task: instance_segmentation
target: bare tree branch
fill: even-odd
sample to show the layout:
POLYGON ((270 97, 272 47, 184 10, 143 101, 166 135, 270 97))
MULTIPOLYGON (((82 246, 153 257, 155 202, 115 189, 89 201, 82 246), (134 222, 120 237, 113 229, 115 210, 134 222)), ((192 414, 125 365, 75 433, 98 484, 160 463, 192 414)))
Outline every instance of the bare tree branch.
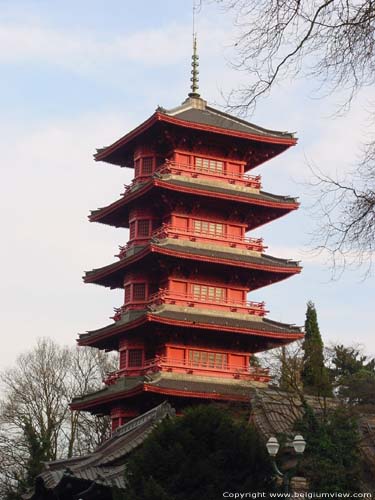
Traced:
POLYGON ((70 412, 69 404, 74 396, 96 390, 101 387, 104 374, 114 369, 115 359, 95 349, 89 348, 75 348, 61 347, 49 339, 40 339, 33 350, 20 355, 15 366, 1 373, 0 377, 3 393, 0 404, 0 497, 5 498, 11 493, 20 494, 30 479, 30 462, 33 458, 31 454, 30 443, 27 438, 28 431, 40 448, 42 460, 53 460, 89 452, 109 436, 109 420, 105 418, 99 421, 97 417, 78 412, 70 412))

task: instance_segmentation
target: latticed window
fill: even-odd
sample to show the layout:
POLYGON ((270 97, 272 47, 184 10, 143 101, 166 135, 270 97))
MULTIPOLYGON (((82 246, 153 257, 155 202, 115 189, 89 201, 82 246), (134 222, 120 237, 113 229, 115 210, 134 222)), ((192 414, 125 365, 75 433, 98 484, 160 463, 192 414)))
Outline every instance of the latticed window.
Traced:
POLYGON ((137 159, 134 163, 135 178, 136 176, 137 178, 140 174, 140 159, 137 159))
POLYGON ((218 236, 222 236, 224 233, 224 225, 220 223, 217 223, 199 220, 194 220, 193 223, 194 232, 204 234, 214 235, 218 236))
POLYGON ((221 302, 225 300, 225 289, 220 287, 216 287, 203 285, 192 284, 192 292, 194 297, 201 300, 205 300, 215 302, 221 302))
POLYGON ((147 175, 152 174, 153 170, 153 157, 145 157, 144 159, 143 157, 142 169, 142 173, 143 175, 147 175))
POLYGON ((212 173, 221 174, 224 172, 224 163, 221 161, 217 160, 213 160, 205 158, 196 157, 195 160, 195 166, 197 170, 204 172, 212 173))
POLYGON ((134 284, 133 285, 133 300, 145 300, 146 288, 146 287, 145 283, 136 283, 134 284))
POLYGON ((125 368, 126 364, 126 350, 122 350, 121 352, 120 350, 120 354, 119 365, 120 369, 121 369, 125 368))
POLYGON ((125 304, 129 303, 131 298, 131 286, 130 284, 125 286, 125 304))
POLYGON ((130 223, 130 234, 129 236, 130 240, 134 239, 135 237, 135 233, 136 225, 135 221, 134 221, 130 223))
POLYGON ((128 367, 138 367, 142 366, 143 350, 141 349, 130 349, 128 352, 128 367))
POLYGON ((196 367, 202 367, 217 368, 221 369, 226 368, 227 362, 227 355, 223 353, 215 353, 202 351, 190 350, 189 349, 188 354, 189 364, 196 367))
POLYGON ((149 236, 150 230, 150 221, 148 220, 139 220, 138 223, 138 236, 142 237, 149 236))

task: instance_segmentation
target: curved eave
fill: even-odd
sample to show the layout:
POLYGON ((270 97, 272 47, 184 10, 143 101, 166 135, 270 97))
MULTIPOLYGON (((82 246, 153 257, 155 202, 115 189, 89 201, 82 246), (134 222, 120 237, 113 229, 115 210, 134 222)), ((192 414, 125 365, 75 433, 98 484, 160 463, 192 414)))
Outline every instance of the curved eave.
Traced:
MULTIPOLYGON (((252 335, 291 342, 292 341, 300 339, 304 337, 304 333, 288 332, 284 332, 280 333, 263 330, 259 330, 252 328, 246 328, 227 326, 220 324, 220 331, 224 331, 234 333, 238 333, 246 335, 252 335)), ((154 314, 147 314, 148 318, 148 321, 154 321, 161 324, 166 324, 174 326, 179 326, 197 329, 211 330, 218 331, 218 325, 194 321, 194 323, 186 321, 161 317, 154 314)))
POLYGON ((228 136, 251 141, 256 142, 274 144, 284 146, 285 149, 296 144, 297 139, 290 137, 278 137, 275 135, 257 134, 237 131, 188 121, 164 114, 156 111, 153 115, 133 130, 119 139, 109 146, 98 151, 94 156, 96 161, 103 161, 115 164, 121 164, 111 156, 119 149, 129 145, 132 141, 152 127, 155 123, 162 122, 176 126, 199 131, 228 136))
POLYGON ((71 410, 89 410, 101 405, 110 403, 119 399, 130 397, 143 393, 143 383, 140 383, 139 386, 132 389, 125 390, 112 394, 103 394, 91 400, 79 402, 78 397, 76 402, 74 401, 69 405, 71 410))
POLYGON ((89 410, 93 410, 97 407, 105 406, 123 399, 130 398, 147 392, 159 394, 167 396, 215 400, 224 401, 249 401, 249 395, 231 394, 223 394, 216 392, 208 392, 184 390, 180 390, 161 387, 146 383, 141 383, 138 387, 128 390, 124 390, 117 393, 99 396, 98 398, 87 401, 78 402, 72 402, 69 407, 73 410, 81 410, 85 411, 89 410))
POLYGON ((190 195, 205 196, 211 198, 224 200, 230 202, 236 202, 257 206, 264 208, 276 209, 282 212, 279 217, 299 208, 299 203, 292 198, 287 201, 267 199, 268 193, 259 192, 265 197, 249 196, 242 196, 233 192, 225 192, 205 190, 203 186, 198 188, 185 186, 181 184, 176 184, 160 179, 153 179, 139 188, 126 194, 121 198, 107 206, 93 211, 88 218, 92 222, 98 222, 106 224, 117 225, 110 221, 111 216, 115 216, 116 212, 124 208, 130 203, 143 195, 155 187, 177 192, 184 193, 190 195))
POLYGON ((132 201, 145 193, 153 188, 153 183, 148 181, 145 185, 138 189, 126 194, 119 199, 107 206, 103 207, 91 212, 89 216, 90 222, 97 222, 108 223, 101 221, 109 215, 114 214, 117 210, 122 208, 128 204, 132 201))
MULTIPOLYGON (((220 252, 211 256, 197 253, 191 253, 181 250, 172 249, 154 244, 150 244, 135 254, 127 258, 122 259, 110 265, 88 272, 83 278, 85 283, 91 283, 114 288, 120 288, 122 283, 115 284, 111 279, 112 276, 125 271, 131 264, 142 259, 152 253, 178 258, 215 264, 221 264, 247 270, 255 270, 269 273, 282 274, 285 278, 301 272, 302 267, 298 266, 291 266, 273 265, 260 262, 258 263, 250 261, 248 262, 236 259, 234 254, 232 259, 220 257, 220 252)), ((281 281, 279 279, 274 281, 281 281)))
POLYGON ((175 125, 187 128, 204 131, 217 134, 240 138, 253 141, 273 144, 284 145, 288 147, 297 144, 297 138, 287 137, 279 137, 273 134, 268 135, 266 134, 258 134, 247 132, 242 132, 234 130, 218 127, 211 125, 207 125, 200 123, 195 123, 167 115, 161 114, 162 121, 175 125))
MULTIPOLYGON (((303 338, 304 334, 300 330, 296 332, 296 327, 289 327, 291 331, 288 331, 288 325, 284 325, 284 331, 281 332, 269 331, 262 329, 238 327, 223 324, 209 323, 195 320, 195 321, 184 320, 167 317, 163 317, 157 314, 146 311, 144 315, 134 321, 114 323, 99 330, 81 334, 78 343, 81 346, 89 346, 103 348, 105 343, 117 336, 151 322, 159 324, 204 330, 217 332, 219 327, 221 332, 234 333, 243 335, 260 337, 279 341, 282 344, 291 342, 303 338)), ((272 324, 279 325, 281 324, 270 320, 266 320, 270 325, 271 329, 272 324)))
POLYGON ((170 190, 196 195, 203 195, 209 197, 231 201, 236 201, 259 206, 280 209, 286 209, 289 211, 299 208, 299 203, 295 201, 276 201, 259 198, 255 196, 242 196, 234 192, 229 194, 218 191, 213 191, 205 190, 204 187, 199 189, 192 187, 186 187, 182 185, 172 184, 171 182, 155 179, 154 181, 154 185, 160 187, 170 190))
MULTIPOLYGON (((144 257, 150 253, 150 249, 147 245, 144 249, 132 256, 124 259, 122 259, 116 262, 95 270, 87 272, 83 278, 85 283, 103 284, 99 282, 104 278, 108 277, 114 273, 124 270, 131 264, 136 261, 144 257)), ((109 285, 103 285, 106 286, 111 286, 109 285)))

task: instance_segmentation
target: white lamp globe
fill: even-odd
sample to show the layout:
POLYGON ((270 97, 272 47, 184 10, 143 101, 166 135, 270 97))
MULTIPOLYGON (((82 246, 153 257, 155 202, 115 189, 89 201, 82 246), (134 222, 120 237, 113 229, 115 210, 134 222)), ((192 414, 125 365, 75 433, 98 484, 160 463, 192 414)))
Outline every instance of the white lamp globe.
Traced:
POLYGON ((279 444, 276 438, 274 437, 270 437, 266 444, 267 450, 269 454, 271 457, 275 457, 277 455, 279 448, 279 444))
POLYGON ((303 454, 306 446, 306 442, 303 437, 302 435, 296 435, 293 441, 293 445, 294 449, 297 454, 303 454))

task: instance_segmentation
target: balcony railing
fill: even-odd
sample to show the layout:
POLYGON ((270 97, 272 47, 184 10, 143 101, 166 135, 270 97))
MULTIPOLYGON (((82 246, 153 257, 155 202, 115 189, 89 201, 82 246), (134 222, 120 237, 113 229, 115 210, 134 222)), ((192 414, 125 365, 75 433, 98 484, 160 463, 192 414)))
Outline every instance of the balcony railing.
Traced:
POLYGON ((179 293, 165 289, 162 289, 144 301, 138 301, 128 305, 126 304, 118 308, 114 308, 115 314, 110 318, 115 321, 119 321, 123 313, 131 309, 142 309, 146 308, 152 310, 156 307, 163 304, 178 305, 183 307, 198 308, 206 308, 253 315, 263 317, 269 312, 265 308, 265 302, 245 301, 240 302, 221 299, 217 299, 206 296, 199 296, 191 294, 185 294, 179 293))
MULTIPOLYGON (((263 243, 263 238, 255 238, 226 235, 215 234, 208 232, 200 232, 173 227, 171 224, 163 224, 160 228, 156 229, 152 234, 150 238, 155 240, 168 238, 211 243, 222 246, 227 246, 231 248, 235 248, 249 250, 262 253, 267 248, 263 243)), ((129 242, 123 246, 119 246, 119 252, 116 256, 121 259, 126 257, 127 250, 133 246, 133 242, 129 242)))
POLYGON ((183 164, 167 160, 167 161, 150 174, 148 175, 141 175, 134 178, 130 185, 125 185, 125 194, 132 189, 135 184, 145 181, 154 175, 157 174, 161 175, 166 174, 181 175, 193 178, 206 179, 228 183, 234 185, 255 189, 261 189, 261 176, 259 175, 255 176, 250 174, 238 173, 210 169, 209 167, 205 168, 200 166, 183 164))
POLYGON ((171 161, 166 161, 156 172, 160 174, 165 174, 182 175, 194 178, 205 178, 220 181, 225 181, 231 184, 257 189, 261 189, 261 176, 256 176, 248 174, 230 172, 226 172, 223 170, 211 169, 208 167, 204 168, 203 166, 189 165, 178 163, 171 161))
POLYGON ((119 378, 127 376, 136 376, 150 374, 163 371, 190 374, 195 374, 211 376, 219 376, 225 378, 231 378, 243 380, 265 382, 269 382, 271 377, 267 368, 254 367, 242 368, 237 366, 233 366, 225 364, 222 366, 214 366, 208 362, 204 363, 185 360, 175 360, 161 356, 150 360, 146 360, 142 366, 138 367, 130 367, 109 373, 104 381, 106 385, 114 384, 119 378))
POLYGON ((168 224, 163 224, 160 228, 153 232, 152 238, 159 239, 169 238, 178 239, 183 239, 193 241, 200 241, 211 242, 222 245, 229 246, 233 248, 237 248, 251 250, 258 252, 263 252, 266 247, 263 244, 263 238, 253 238, 236 236, 210 233, 211 232, 199 232, 192 230, 188 230, 174 227, 168 224))
POLYGON ((165 289, 163 289, 149 297, 148 306, 151 310, 154 306, 165 304, 178 305, 186 307, 197 307, 210 308, 218 310, 226 310, 229 312, 234 312, 245 313, 262 317, 266 315, 265 303, 263 302, 245 301, 239 302, 205 296, 201 296, 190 294, 184 294, 165 289))

